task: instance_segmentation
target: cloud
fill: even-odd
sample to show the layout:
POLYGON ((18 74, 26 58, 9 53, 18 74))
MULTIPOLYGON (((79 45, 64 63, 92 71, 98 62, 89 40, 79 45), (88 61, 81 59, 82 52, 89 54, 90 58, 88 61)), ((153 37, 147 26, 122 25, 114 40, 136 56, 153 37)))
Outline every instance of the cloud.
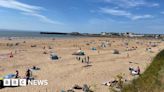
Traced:
POLYGON ((12 9, 18 10, 24 13, 20 13, 23 14, 37 17, 41 20, 45 22, 55 24, 53 23, 58 24, 58 22, 52 20, 43 15, 39 14, 40 11, 45 9, 42 7, 31 5, 19 2, 16 0, 0 0, 0 7, 12 9))
POLYGON ((35 13, 22 13, 22 14, 31 16, 38 17, 40 20, 41 18, 41 22, 42 21, 54 24, 61 24, 63 23, 51 20, 45 16, 35 13))
POLYGON ((164 14, 164 11, 161 11, 163 12, 161 12, 159 13, 164 14))
POLYGON ((157 7, 160 5, 157 3, 152 3, 148 2, 145 0, 103 0, 104 2, 113 4, 123 8, 129 8, 141 6, 148 7, 157 7))
POLYGON ((144 19, 149 18, 153 18, 153 16, 148 14, 144 15, 135 15, 129 12, 122 10, 114 9, 104 8, 100 8, 100 12, 106 14, 117 16, 122 16, 128 18, 130 18, 132 20, 144 19))
POLYGON ((144 15, 135 15, 131 16, 132 21, 133 20, 144 19, 149 18, 153 18, 153 16, 151 15, 148 14, 144 15))
POLYGON ((100 8, 100 11, 103 13, 114 15, 119 16, 127 16, 125 17, 131 16, 131 13, 121 10, 112 9, 106 8, 100 8))

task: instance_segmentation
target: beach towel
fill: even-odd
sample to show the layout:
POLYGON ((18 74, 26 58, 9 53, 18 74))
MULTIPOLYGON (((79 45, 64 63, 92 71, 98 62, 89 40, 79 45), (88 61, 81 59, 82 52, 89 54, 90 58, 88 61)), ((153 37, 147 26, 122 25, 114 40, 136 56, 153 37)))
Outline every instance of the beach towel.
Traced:
POLYGON ((132 71, 132 75, 138 75, 138 72, 136 71, 132 71))
POLYGON ((15 77, 17 75, 13 74, 8 74, 2 78, 6 79, 10 79, 15 77))
POLYGON ((92 49, 93 51, 96 50, 97 50, 97 49, 93 47, 92 49))

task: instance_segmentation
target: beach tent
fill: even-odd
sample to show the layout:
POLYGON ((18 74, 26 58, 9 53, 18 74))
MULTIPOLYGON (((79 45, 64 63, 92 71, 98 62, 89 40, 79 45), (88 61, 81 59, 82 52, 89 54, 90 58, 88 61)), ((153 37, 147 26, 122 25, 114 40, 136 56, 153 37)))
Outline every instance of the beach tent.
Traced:
POLYGON ((51 58, 52 60, 56 60, 60 58, 56 55, 58 54, 52 53, 51 54, 51 58))
POLYGON ((85 52, 81 50, 79 50, 75 52, 71 55, 85 55, 85 52))

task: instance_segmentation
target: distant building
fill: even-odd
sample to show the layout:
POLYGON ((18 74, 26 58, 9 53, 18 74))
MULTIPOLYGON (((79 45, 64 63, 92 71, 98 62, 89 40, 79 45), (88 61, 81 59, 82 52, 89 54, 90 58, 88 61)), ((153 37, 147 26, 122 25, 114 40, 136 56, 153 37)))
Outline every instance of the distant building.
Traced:
POLYGON ((101 32, 101 36, 111 36, 111 33, 105 32, 101 32))
POLYGON ((121 33, 111 32, 110 34, 113 36, 122 36, 121 33))
POLYGON ((124 32, 124 36, 129 37, 142 37, 145 36, 141 34, 137 34, 130 32, 126 32, 125 34, 124 32))
POLYGON ((101 32, 101 35, 104 36, 106 35, 106 32, 101 32))

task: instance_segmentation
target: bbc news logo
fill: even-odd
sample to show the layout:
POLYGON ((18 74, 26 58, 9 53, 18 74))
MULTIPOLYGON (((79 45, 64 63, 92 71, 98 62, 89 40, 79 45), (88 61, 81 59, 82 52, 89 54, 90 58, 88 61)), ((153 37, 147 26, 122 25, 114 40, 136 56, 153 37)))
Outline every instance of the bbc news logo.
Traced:
POLYGON ((3 84, 4 88, 6 85, 7 87, 12 86, 25 86, 30 85, 39 86, 37 85, 41 86, 45 86, 48 85, 48 80, 28 80, 28 81, 25 79, 5 79, 3 80, 3 84))

